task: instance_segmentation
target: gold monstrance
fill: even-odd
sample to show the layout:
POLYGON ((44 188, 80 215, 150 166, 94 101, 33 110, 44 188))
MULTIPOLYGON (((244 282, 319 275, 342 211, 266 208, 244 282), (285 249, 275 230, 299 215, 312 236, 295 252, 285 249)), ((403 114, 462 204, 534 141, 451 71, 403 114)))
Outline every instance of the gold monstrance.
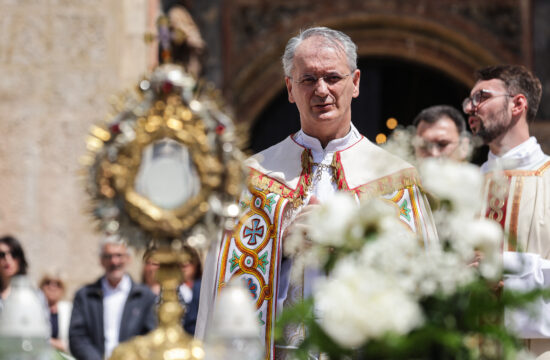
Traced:
POLYGON ((194 247, 206 247, 210 241, 219 239, 221 228, 230 227, 239 211, 237 201, 244 173, 241 165, 242 155, 237 146, 238 137, 231 120, 224 110, 217 90, 187 73, 184 67, 173 64, 165 64, 156 68, 150 76, 140 81, 136 90, 120 97, 115 105, 115 115, 103 124, 93 127, 87 141, 88 154, 83 159, 87 169, 87 190, 92 199, 91 211, 98 220, 100 232, 118 234, 131 245, 138 248, 148 247, 156 249, 153 258, 161 264, 157 275, 163 289, 158 308, 159 327, 147 335, 138 337, 117 347, 110 359, 158 359, 169 360, 204 359, 204 351, 200 341, 194 340, 182 330, 181 321, 184 311, 178 301, 177 288, 181 281, 181 272, 177 264, 185 261, 188 255, 182 249, 185 244, 194 247))

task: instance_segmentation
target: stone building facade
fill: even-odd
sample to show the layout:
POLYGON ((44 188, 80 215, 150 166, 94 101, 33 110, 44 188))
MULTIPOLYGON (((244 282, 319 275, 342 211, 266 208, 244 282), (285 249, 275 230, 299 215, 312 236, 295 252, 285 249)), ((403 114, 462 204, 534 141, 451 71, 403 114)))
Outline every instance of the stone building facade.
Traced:
MULTIPOLYGON (((81 169, 78 158, 85 153, 85 139, 90 126, 103 119, 109 111, 109 97, 133 86, 139 77, 154 65, 155 49, 143 42, 143 34, 152 29, 159 0, 0 0, 0 109, 0 197, 0 233, 11 233, 21 239, 29 258, 31 274, 36 280, 44 270, 54 266, 66 270, 71 298, 73 289, 101 274, 97 256, 99 237, 86 210, 86 196, 78 174, 81 169)), ((550 153, 550 69, 547 65, 550 55, 550 3, 544 0, 344 0, 329 2, 307 0, 194 0, 191 10, 208 45, 206 77, 221 88, 234 111, 236 120, 260 128, 270 121, 277 122, 277 117, 264 118, 266 111, 286 98, 280 60, 286 41, 301 28, 311 25, 326 25, 345 31, 357 42, 362 60, 397 61, 406 66, 422 68, 423 74, 431 72, 462 92, 473 84, 473 71, 480 66, 497 63, 519 63, 530 67, 543 79, 545 90, 538 121, 532 127, 550 153)), ((140 268, 139 261, 134 261, 133 274, 137 276, 140 268)), ((285 124, 276 123, 283 134, 289 132, 285 124)), ((396 92, 393 102, 398 106, 402 100, 396 92)), ((277 116, 297 117, 284 111, 277 116)), ((382 117, 368 121, 386 121, 382 117)))
POLYGON ((85 139, 91 125, 103 119, 109 110, 109 97, 135 84, 136 80, 147 71, 147 48, 143 38, 147 23, 147 0, 90 1, 82 0, 0 0, 0 135, 0 230, 1 234, 11 233, 22 241, 28 259, 30 274, 36 281, 46 269, 59 268, 65 273, 69 284, 68 298, 77 287, 101 274, 98 256, 99 235, 94 232, 91 217, 86 214, 86 197, 79 173, 82 169, 78 159, 85 153, 85 139))

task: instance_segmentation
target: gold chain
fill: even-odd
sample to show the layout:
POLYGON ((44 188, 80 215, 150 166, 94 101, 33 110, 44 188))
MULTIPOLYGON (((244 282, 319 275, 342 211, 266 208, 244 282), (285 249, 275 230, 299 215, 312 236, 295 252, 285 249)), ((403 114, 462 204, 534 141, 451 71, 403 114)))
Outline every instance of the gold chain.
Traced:
POLYGON ((313 166, 317 166, 317 169, 315 170, 314 177, 315 182, 318 183, 321 179, 321 174, 323 169, 328 171, 332 171, 333 177, 335 173, 335 167, 331 164, 316 163, 312 163, 313 166))

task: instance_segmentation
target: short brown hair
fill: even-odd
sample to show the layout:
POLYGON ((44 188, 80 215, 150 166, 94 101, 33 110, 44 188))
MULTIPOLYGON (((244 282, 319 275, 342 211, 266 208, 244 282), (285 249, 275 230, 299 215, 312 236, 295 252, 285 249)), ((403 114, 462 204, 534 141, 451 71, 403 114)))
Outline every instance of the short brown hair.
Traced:
POLYGON ((199 254, 197 250, 194 248, 188 245, 184 245, 183 248, 184 252, 185 252, 190 256, 189 261, 192 264, 196 267, 195 279, 193 280, 199 280, 202 276, 202 272, 203 272, 201 259, 199 254))
POLYGON ((523 66, 519 65, 497 65, 481 69, 476 72, 476 80, 486 80, 499 79, 503 81, 508 91, 512 95, 522 94, 526 97, 528 105, 527 114, 527 120, 531 121, 535 119, 541 98, 542 92, 542 86, 540 80, 531 72, 523 66))
POLYGON ((445 117, 450 118, 454 123, 457 129, 458 135, 463 135, 466 130, 466 123, 463 116, 460 111, 451 106, 447 105, 436 105, 424 109, 417 115, 413 121, 413 125, 418 127, 418 126, 421 121, 424 121, 429 124, 433 124, 445 117))

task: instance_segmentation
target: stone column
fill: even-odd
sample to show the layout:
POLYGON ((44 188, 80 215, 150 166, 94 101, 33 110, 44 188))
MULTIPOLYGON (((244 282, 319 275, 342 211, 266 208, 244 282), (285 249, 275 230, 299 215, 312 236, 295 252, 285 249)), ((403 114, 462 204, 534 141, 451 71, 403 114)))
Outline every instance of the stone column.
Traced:
MULTIPOLYGON (((22 241, 30 266, 31 277, 37 281, 44 270, 53 267, 59 268, 66 273, 69 287, 68 298, 72 298, 74 290, 102 273, 98 257, 99 234, 95 233, 92 217, 86 213, 87 198, 80 173, 79 157, 85 153, 85 139, 90 126, 103 119, 109 110, 108 98, 134 85, 147 68, 147 46, 143 40, 147 19, 147 0, 50 0, 46 1, 26 0, 0 0, 0 154, 0 235, 11 233, 22 241)), ((141 268, 140 261, 134 261, 134 275, 141 268)))

